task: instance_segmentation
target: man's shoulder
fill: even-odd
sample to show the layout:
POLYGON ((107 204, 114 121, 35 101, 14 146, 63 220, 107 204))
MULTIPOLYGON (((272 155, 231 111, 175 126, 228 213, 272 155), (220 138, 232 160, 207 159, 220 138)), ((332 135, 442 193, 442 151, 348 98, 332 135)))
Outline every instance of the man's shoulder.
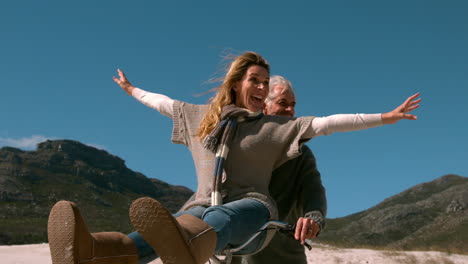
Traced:
POLYGON ((308 152, 312 153, 312 151, 309 146, 308 146, 305 144, 301 146, 301 150, 303 154, 304 153, 308 152))
POLYGON ((308 146, 304 144, 303 146, 302 144, 301 151, 302 155, 297 158, 308 159, 315 159, 315 157, 312 150, 308 146))

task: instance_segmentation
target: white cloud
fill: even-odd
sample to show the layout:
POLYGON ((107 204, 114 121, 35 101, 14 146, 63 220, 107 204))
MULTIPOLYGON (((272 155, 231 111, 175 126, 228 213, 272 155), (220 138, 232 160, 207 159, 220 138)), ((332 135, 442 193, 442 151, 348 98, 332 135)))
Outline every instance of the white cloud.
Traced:
POLYGON ((40 135, 33 135, 30 137, 20 138, 14 139, 16 138, 8 138, 0 137, 0 146, 8 146, 27 150, 34 149, 35 149, 37 144, 45 141, 49 139, 53 139, 54 138, 47 137, 40 135))

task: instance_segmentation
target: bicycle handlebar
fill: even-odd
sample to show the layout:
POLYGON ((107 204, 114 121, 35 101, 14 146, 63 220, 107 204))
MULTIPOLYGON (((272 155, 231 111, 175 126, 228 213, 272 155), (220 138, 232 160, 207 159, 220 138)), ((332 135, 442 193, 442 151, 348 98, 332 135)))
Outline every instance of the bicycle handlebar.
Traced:
MULTIPOLYGON (((270 226, 272 226, 282 233, 285 233, 294 236, 295 229, 296 225, 291 225, 291 224, 275 220, 272 220, 263 225, 259 232, 255 234, 243 244, 235 248, 232 248, 225 251, 227 252, 234 253, 239 251, 255 239, 262 231, 266 231, 270 226)), ((304 245, 308 250, 312 250, 312 246, 306 241, 305 241, 304 245)))
MULTIPOLYGON (((295 230, 296 228, 296 224, 292 225, 291 224, 287 224, 284 228, 279 228, 279 230, 280 232, 288 234, 294 237, 295 230)), ((304 241, 304 245, 309 251, 313 248, 312 247, 307 241, 304 241)))

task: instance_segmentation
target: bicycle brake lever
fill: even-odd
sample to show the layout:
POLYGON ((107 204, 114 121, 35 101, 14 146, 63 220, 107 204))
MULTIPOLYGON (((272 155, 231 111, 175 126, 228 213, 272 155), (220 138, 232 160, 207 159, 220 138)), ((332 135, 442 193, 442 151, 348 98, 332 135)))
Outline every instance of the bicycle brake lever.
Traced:
MULTIPOLYGON (((283 231, 281 232, 288 233, 294 238, 294 234, 293 234, 295 230, 296 226, 296 224, 293 225, 289 224, 284 230, 280 230, 283 231)), ((306 241, 305 241, 304 245, 309 251, 312 250, 312 246, 306 241)))
POLYGON ((307 248, 309 251, 312 250, 312 246, 306 241, 305 240, 304 246, 307 247, 307 248))

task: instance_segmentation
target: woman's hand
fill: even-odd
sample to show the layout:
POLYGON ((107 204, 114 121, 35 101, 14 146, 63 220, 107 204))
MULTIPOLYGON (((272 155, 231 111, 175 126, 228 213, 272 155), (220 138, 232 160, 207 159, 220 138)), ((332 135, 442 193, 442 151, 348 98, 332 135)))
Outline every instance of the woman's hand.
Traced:
POLYGON ((310 239, 315 238, 319 231, 320 231, 320 227, 318 223, 313 220, 308 218, 300 217, 297 222, 296 225, 295 234, 295 238, 296 240, 300 240, 302 245, 304 245, 305 241, 305 239, 310 239))
POLYGON ((128 81, 124 73, 119 69, 117 69, 119 77, 120 78, 113 76, 113 80, 124 90, 127 94, 132 95, 132 92, 135 87, 128 81))
POLYGON ((392 111, 387 113, 382 114, 382 120, 384 124, 393 124, 397 122, 402 119, 415 120, 417 119, 417 116, 407 113, 419 107, 419 102, 421 102, 421 99, 416 99, 420 94, 421 93, 416 93, 408 98, 404 103, 392 111))

